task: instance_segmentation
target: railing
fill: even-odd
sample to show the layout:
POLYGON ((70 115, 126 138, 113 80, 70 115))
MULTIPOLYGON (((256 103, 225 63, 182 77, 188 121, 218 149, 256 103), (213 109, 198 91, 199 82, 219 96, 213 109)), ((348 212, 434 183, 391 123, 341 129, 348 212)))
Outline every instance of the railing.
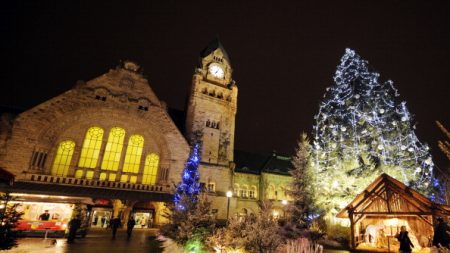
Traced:
POLYGON ((118 189, 123 189, 143 191, 162 192, 169 192, 171 187, 159 185, 152 185, 136 184, 119 182, 103 181, 96 180, 82 179, 55 176, 38 174, 27 174, 25 180, 34 182, 53 183, 67 185, 72 185, 94 187, 98 187, 105 188, 103 187, 118 189))

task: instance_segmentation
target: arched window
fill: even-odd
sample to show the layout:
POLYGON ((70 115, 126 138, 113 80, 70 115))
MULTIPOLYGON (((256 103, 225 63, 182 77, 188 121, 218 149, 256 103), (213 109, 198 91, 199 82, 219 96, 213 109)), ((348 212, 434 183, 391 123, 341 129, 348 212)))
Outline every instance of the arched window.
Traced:
POLYGON ((51 175, 56 176, 67 176, 68 170, 69 169, 72 157, 75 147, 75 142, 74 142, 70 140, 66 140, 59 143, 55 158, 53 164, 51 172, 51 175))
POLYGON ((96 127, 92 127, 87 130, 82 149, 78 166, 84 168, 94 168, 96 167, 102 143, 103 134, 104 132, 102 128, 96 127))
POLYGON ((239 195, 239 191, 240 189, 239 184, 234 184, 233 193, 235 197, 238 197, 239 195))
POLYGON ((142 184, 147 184, 151 185, 156 183, 156 180, 159 163, 159 157, 157 154, 153 153, 146 157, 144 169, 143 173, 142 184))
POLYGON ((251 186, 251 187, 249 191, 249 198, 253 198, 253 199, 257 197, 257 192, 256 188, 257 190, 256 186, 251 186))
POLYGON ((101 166, 101 170, 106 170, 117 171, 119 166, 123 145, 125 134, 125 130, 121 128, 117 127, 113 127, 110 131, 104 154, 103 159, 101 166))
POLYGON ((273 185, 269 185, 269 187, 267 189, 266 195, 267 199, 275 199, 275 187, 273 185))
POLYGON ((239 196, 242 198, 247 198, 248 196, 248 187, 247 185, 243 185, 240 190, 239 192, 239 196))
POLYGON ((129 139, 128 146, 126 152, 125 159, 123 167, 123 172, 125 172, 138 173, 140 164, 143 147, 144 143, 144 139, 143 136, 139 135, 132 135, 129 139))

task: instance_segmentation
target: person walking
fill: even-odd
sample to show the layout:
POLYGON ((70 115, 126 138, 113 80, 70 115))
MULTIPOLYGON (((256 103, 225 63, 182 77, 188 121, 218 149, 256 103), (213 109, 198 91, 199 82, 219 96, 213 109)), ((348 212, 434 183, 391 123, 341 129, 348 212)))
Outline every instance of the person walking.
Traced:
POLYGON ((131 237, 132 231, 135 225, 136 225, 136 221, 134 220, 133 216, 131 216, 127 224, 127 238, 129 239, 131 237))
POLYGON ((117 230, 120 226, 121 225, 121 221, 119 217, 115 217, 117 218, 112 219, 110 223, 112 231, 112 237, 115 238, 116 236, 117 230))
POLYGON ((75 216, 69 223, 69 232, 67 242, 69 243, 73 243, 75 239, 77 230, 79 229, 81 225, 81 221, 79 216, 75 216))
POLYGON ((437 218, 437 225, 435 226, 433 240, 433 245, 439 248, 439 246, 446 247, 450 246, 449 245, 450 239, 448 234, 447 231, 449 231, 448 225, 447 224, 442 217, 438 217, 440 218, 437 218))
POLYGON ((395 236, 400 243, 399 253, 408 253, 412 252, 412 248, 414 248, 414 246, 411 241, 406 230, 406 226, 401 226, 401 232, 395 236))

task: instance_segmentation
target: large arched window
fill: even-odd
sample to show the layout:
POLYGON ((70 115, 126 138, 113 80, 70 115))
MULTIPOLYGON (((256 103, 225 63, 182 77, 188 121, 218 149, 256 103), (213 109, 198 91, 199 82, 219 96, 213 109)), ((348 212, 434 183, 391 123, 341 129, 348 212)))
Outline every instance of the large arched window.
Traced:
POLYGON ((147 155, 145 162, 144 171, 143 170, 142 184, 147 184, 152 185, 156 183, 156 180, 159 163, 159 156, 156 154, 152 153, 152 154, 147 155))
POLYGON ((117 127, 113 127, 110 131, 108 138, 108 141, 106 145, 102 163, 101 165, 101 169, 106 170, 116 171, 118 170, 122 152, 124 139, 125 135, 125 130, 121 128, 117 127))
POLYGON ((59 143, 55 158, 53 164, 51 171, 51 175, 56 176, 67 176, 68 170, 70 166, 71 162, 71 161, 75 147, 75 142, 74 142, 70 140, 66 140, 59 143))
POLYGON ((102 128, 96 127, 92 127, 87 130, 82 149, 78 166, 84 168, 94 168, 96 167, 102 143, 103 134, 104 132, 102 128))
POLYGON ((128 145, 127 147, 123 168, 123 172, 137 173, 139 172, 139 168, 144 142, 144 140, 143 136, 139 135, 132 135, 129 139, 128 145))

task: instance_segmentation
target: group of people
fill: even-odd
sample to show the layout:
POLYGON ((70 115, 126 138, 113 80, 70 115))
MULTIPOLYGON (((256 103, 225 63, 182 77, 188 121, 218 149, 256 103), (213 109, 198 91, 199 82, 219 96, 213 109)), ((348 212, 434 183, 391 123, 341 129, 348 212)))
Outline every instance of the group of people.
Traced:
MULTIPOLYGON (((442 217, 437 218, 437 223, 434 230, 433 246, 438 247, 444 247, 448 248, 450 241, 449 228, 447 224, 442 217)), ((408 231, 406 231, 406 226, 401 226, 401 231, 395 236, 400 243, 399 253, 408 253, 412 252, 412 248, 414 248, 414 246, 410 239, 408 235, 408 231)))
MULTIPOLYGON (((119 217, 117 217, 111 220, 112 238, 115 238, 116 236, 117 230, 121 225, 121 221, 119 217)), ((135 221, 133 216, 131 216, 127 223, 127 237, 128 239, 131 237, 133 229, 136 224, 136 221, 135 221)))
MULTIPOLYGON (((69 226, 68 243, 70 243, 74 242, 76 235, 77 230, 81 227, 81 221, 80 216, 76 216, 69 222, 69 226)), ((121 226, 121 219, 118 217, 116 217, 111 220, 110 225, 112 233, 113 240, 116 236, 118 228, 121 226)), ((133 229, 136 224, 136 222, 132 216, 131 216, 127 223, 127 236, 128 240, 131 237, 133 229)))

